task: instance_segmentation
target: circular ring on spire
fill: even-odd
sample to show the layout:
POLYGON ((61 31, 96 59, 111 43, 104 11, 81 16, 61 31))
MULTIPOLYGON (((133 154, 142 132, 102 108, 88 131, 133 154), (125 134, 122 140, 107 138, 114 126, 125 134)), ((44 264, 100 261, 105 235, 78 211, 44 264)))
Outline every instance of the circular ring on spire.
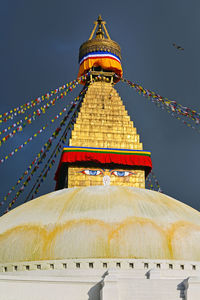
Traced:
POLYGON ((105 38, 101 39, 95 38, 85 42, 80 46, 79 53, 79 62, 81 61, 84 56, 92 52, 96 52, 99 51, 104 52, 109 52, 116 55, 121 61, 121 49, 119 45, 119 44, 112 40, 104 39, 105 38))
POLYGON ((118 76, 122 77, 122 72, 123 74, 121 63, 121 49, 118 43, 112 40, 111 40, 105 25, 106 22, 102 20, 101 16, 99 16, 97 21, 94 22, 95 25, 89 39, 80 46, 79 53, 79 63, 80 65, 78 77, 82 76, 84 74, 90 70, 94 68, 99 69, 99 67, 102 71, 109 72, 115 72, 118 76), (96 29, 96 36, 93 38, 96 29))

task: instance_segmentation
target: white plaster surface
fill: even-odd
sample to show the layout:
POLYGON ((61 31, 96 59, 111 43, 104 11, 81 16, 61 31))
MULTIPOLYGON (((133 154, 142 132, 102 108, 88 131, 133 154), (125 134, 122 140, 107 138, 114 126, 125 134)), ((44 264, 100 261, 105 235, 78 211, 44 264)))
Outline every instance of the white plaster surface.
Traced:
POLYGON ((200 299, 200 262, 160 260, 114 259, 107 259, 83 260, 77 259, 75 260, 45 261, 16 263, 12 264, 4 264, 0 265, 0 300, 52 300, 56 299, 60 300, 64 299, 75 300, 160 300, 196 300, 200 299), (28 270, 25 269, 29 266, 28 270))

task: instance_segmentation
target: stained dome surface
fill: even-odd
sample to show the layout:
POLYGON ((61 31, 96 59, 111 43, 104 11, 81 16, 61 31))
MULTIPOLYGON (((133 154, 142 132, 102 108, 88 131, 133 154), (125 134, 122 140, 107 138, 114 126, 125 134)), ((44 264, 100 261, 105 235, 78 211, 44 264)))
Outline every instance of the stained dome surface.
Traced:
POLYGON ((200 213, 188 206, 164 194, 148 190, 130 187, 110 186, 89 186, 89 187, 65 189, 47 194, 18 207, 0 218, 0 262, 8 262, 81 258, 136 258, 190 260, 200 260, 200 213))

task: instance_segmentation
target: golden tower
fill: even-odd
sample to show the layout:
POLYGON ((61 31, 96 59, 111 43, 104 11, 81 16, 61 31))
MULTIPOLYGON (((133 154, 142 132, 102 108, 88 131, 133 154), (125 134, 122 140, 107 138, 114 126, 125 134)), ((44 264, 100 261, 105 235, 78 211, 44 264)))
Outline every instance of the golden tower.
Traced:
POLYGON ((115 42, 111 40, 104 22, 99 15, 89 39, 80 46, 79 57, 80 67, 78 76, 88 73, 85 85, 87 89, 73 130, 69 142, 69 146, 64 147, 56 178, 57 180, 57 189, 65 187, 79 187, 95 185, 118 185, 145 188, 145 177, 151 169, 151 163, 150 152, 143 151, 143 147, 136 129, 128 114, 118 93, 114 87, 114 85, 122 75, 121 58, 121 50, 119 45, 115 42), (97 35, 94 37, 95 29, 97 35))

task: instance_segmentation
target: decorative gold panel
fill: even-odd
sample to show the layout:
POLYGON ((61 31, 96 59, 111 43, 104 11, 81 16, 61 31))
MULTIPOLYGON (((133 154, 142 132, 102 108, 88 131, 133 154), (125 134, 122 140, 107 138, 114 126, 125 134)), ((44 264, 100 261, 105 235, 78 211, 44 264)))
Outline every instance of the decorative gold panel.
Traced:
MULTIPOLYGON (((125 149, 144 150, 136 129, 133 124, 118 93, 110 82, 100 81, 102 82, 91 82, 86 93, 69 142, 69 146, 84 147, 110 148, 125 149)), ((103 183, 101 175, 97 176, 88 176, 80 173, 80 168, 75 168, 69 167, 68 174, 68 187, 95 185, 102 185, 103 183)), ((132 170, 137 174, 123 178, 112 175, 110 183, 112 185, 134 186, 136 187, 145 188, 145 176, 144 171, 132 170)))
POLYGON ((80 187, 90 186, 95 185, 104 185, 103 177, 104 179, 106 175, 110 177, 110 185, 127 186, 142 188, 145 188, 145 172, 142 170, 137 170, 113 169, 113 170, 96 168, 90 167, 92 168, 76 167, 69 167, 68 172, 68 187, 70 188, 75 186, 80 187), (130 174, 122 177, 114 175, 113 173, 119 171, 124 171, 128 173, 130 174), (88 171, 92 171, 92 170, 100 172, 100 174, 95 176, 85 174, 87 170, 88 171))
POLYGON ((112 85, 107 82, 93 82, 89 86, 79 113, 77 119, 76 123, 72 132, 72 136, 69 142, 70 146, 94 147, 128 149, 142 150, 143 147, 132 121, 131 121, 119 95, 112 85))

